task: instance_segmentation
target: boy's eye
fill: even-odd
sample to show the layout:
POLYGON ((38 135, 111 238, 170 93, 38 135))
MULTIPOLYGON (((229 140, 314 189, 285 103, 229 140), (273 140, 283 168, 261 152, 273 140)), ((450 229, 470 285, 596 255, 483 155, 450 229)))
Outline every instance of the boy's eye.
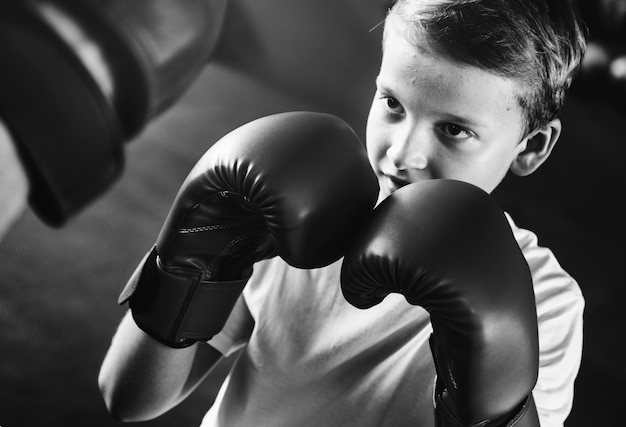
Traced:
POLYGON ((469 138, 473 136, 471 132, 460 126, 451 123, 447 123, 442 126, 442 131, 447 135, 457 139, 464 139, 469 138))
POLYGON ((391 109, 396 109, 400 105, 398 101, 396 99, 389 97, 387 99, 386 97, 386 102, 387 106, 391 109))
POLYGON ((401 113, 402 111, 402 107, 399 101, 396 99, 392 97, 386 96, 382 96, 382 100, 387 110, 388 110, 393 113, 401 113))

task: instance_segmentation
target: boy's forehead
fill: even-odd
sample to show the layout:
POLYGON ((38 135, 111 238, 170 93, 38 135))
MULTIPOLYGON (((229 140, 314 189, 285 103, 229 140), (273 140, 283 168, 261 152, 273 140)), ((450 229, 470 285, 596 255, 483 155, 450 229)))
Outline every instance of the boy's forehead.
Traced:
POLYGON ((450 58, 438 51, 429 40, 424 37, 413 34, 409 37, 406 23, 397 17, 392 15, 387 18, 387 23, 384 33, 381 71, 386 62, 392 63, 386 68, 392 68, 393 74, 403 74, 406 78, 419 72, 418 62, 421 66, 424 57, 431 59, 438 58, 442 60, 453 62, 450 58))
POLYGON ((416 81, 424 71, 431 68, 444 63, 450 64, 451 67, 461 71, 456 75, 465 80, 471 76, 484 76, 483 81, 493 80, 503 84, 498 84, 499 87, 507 87, 507 98, 512 101, 516 101, 521 93, 520 82, 512 78, 500 76, 494 72, 456 60, 437 46, 426 36, 407 31, 407 24, 398 17, 391 15, 387 18, 383 43, 383 51, 382 62, 379 77, 382 82, 394 83, 388 80, 402 78, 416 81))

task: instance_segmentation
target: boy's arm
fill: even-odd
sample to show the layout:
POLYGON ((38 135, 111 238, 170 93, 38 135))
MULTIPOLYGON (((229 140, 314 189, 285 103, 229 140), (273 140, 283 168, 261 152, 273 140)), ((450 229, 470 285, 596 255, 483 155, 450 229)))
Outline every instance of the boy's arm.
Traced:
POLYGON ((538 381, 533 391, 542 427, 562 427, 570 413, 573 405, 574 391, 574 383, 579 371, 582 357, 583 317, 584 301, 582 297, 569 294, 568 298, 564 298, 561 304, 548 312, 542 313, 541 307, 538 307, 539 320, 540 364, 538 381))
MULTIPOLYGON (((173 349, 158 342, 142 331, 135 323, 129 311, 123 319, 102 365, 99 377, 99 385, 107 407, 115 418, 126 421, 137 421, 151 419, 171 409, 187 397, 209 374, 222 358, 235 352, 248 341, 254 326, 254 320, 243 298, 239 298, 222 331, 206 344, 201 342, 187 348, 173 349)), ((210 381, 223 381, 223 376, 209 377, 210 381)))
POLYGON ((184 348, 176 349, 165 346, 142 331, 134 322, 131 315, 127 313, 121 322, 101 367, 98 380, 101 392, 109 411, 114 418, 124 421, 143 421, 154 418, 166 412, 178 404, 191 393, 217 363, 222 358, 222 354, 211 346, 200 343, 184 348))
POLYGON ((546 252, 543 257, 529 257, 529 265, 533 267, 539 326, 540 364, 538 380, 533 392, 542 426, 549 427, 562 427, 572 408, 574 393, 574 384, 582 360, 584 299, 575 280, 562 270, 556 259, 547 249, 539 247, 534 251, 536 255, 546 252))
POLYGON ((326 265, 340 258, 346 242, 358 226, 361 217, 373 207, 378 193, 378 186, 363 146, 352 129, 339 118, 326 114, 303 112, 292 112, 262 118, 236 129, 212 146, 193 168, 180 190, 153 247, 139 264, 119 299, 122 304, 129 300, 132 315, 124 318, 102 367, 100 385, 107 404, 114 416, 130 420, 152 418, 171 408, 189 394, 221 357, 216 347, 225 352, 242 342, 224 329, 237 305, 245 306, 239 295, 252 273, 254 263, 277 254, 295 267, 310 268, 326 265), (198 343, 214 338, 216 342, 206 350, 198 343), (226 333, 225 345, 218 345, 217 338, 226 333))

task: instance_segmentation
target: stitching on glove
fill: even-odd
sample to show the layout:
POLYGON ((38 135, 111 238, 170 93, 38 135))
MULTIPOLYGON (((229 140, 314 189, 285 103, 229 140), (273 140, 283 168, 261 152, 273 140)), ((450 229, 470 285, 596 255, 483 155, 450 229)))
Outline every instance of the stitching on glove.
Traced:
POLYGON ((234 228, 240 226, 244 224, 243 222, 238 222, 238 223, 210 225, 198 227, 188 228, 183 228, 179 229, 179 234, 187 234, 201 232, 219 230, 234 228))

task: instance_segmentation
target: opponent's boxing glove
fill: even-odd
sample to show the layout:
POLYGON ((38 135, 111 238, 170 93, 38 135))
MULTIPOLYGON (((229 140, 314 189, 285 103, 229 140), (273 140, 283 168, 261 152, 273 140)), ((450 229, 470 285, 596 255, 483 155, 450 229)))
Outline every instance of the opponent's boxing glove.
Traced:
POLYGON ((142 130, 149 120, 167 108, 179 98, 205 65, 216 45, 225 13, 226 0, 3 0, 0 4, 0 50, 3 56, 0 72, 0 117, 10 129, 28 171, 32 190, 30 200, 32 207, 46 223, 60 225, 107 189, 123 169, 123 144, 142 130))
POLYGON ((293 112, 261 118, 236 129, 215 143, 194 167, 182 186, 159 234, 155 247, 143 260, 120 296, 121 305, 128 300, 135 321, 142 330, 168 346, 181 347, 191 345, 197 340, 207 340, 220 331, 251 274, 254 262, 278 254, 290 265, 301 268, 321 267, 337 260, 343 255, 346 241, 353 235, 361 220, 373 209, 378 193, 377 180, 368 162, 364 147, 350 127, 337 117, 321 113, 293 112))
POLYGON ((358 308, 368 308, 381 302, 391 292, 403 294, 410 304, 422 306, 429 312, 432 325, 431 348, 437 374, 435 393, 437 426, 539 426, 531 394, 538 372, 538 329, 533 286, 529 268, 502 211, 486 192, 467 183, 449 180, 432 180, 403 187, 381 202, 368 221, 365 230, 348 248, 342 264, 341 285, 346 300, 358 308))

